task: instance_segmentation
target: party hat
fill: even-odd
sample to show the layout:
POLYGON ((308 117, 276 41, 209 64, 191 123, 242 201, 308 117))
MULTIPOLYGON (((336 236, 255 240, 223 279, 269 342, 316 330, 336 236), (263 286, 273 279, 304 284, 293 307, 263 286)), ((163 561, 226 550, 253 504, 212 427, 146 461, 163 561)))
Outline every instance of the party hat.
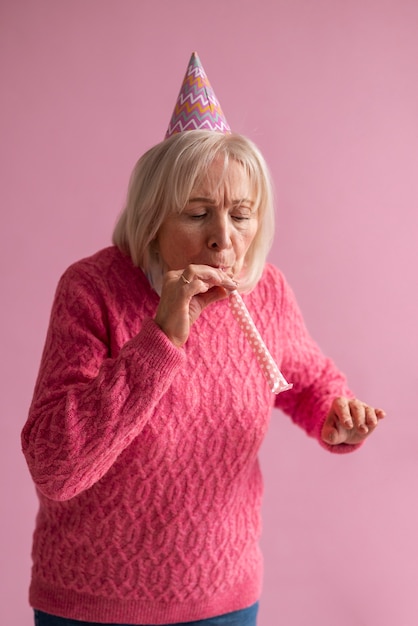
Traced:
POLYGON ((230 133, 231 131, 197 54, 195 51, 191 56, 189 63, 175 107, 174 111, 167 130, 165 138, 184 131, 201 129, 216 131, 225 134, 230 133))

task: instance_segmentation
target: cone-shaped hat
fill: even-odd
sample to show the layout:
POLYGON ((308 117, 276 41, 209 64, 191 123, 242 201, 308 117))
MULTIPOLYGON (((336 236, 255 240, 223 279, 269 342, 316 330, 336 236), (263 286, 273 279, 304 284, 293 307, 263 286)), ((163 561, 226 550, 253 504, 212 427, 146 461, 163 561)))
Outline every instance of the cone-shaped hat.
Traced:
POLYGON ((194 52, 191 57, 188 66, 167 131, 165 138, 177 133, 190 130, 205 129, 220 132, 226 134, 231 132, 230 128, 199 59, 198 55, 194 52))

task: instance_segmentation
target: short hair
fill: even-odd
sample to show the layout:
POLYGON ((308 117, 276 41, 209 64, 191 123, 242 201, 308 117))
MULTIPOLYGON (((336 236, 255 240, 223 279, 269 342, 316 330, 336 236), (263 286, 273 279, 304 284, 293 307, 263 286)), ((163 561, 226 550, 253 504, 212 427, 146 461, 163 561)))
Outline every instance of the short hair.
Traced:
POLYGON ((180 212, 185 208, 193 190, 204 178, 212 162, 216 159, 223 159, 225 173, 231 159, 241 164, 255 195, 254 199, 259 221, 257 232, 245 256, 243 274, 240 278, 239 290, 250 291, 260 279, 272 241, 274 232, 274 214, 272 184, 266 163, 260 151, 251 140, 239 134, 222 134, 214 131, 194 130, 176 134, 151 148, 139 159, 132 172, 125 206, 116 223, 112 241, 123 252, 129 255, 136 266, 141 267, 150 279, 156 289, 160 286, 164 268, 153 246, 161 225, 167 216, 174 211, 180 212))

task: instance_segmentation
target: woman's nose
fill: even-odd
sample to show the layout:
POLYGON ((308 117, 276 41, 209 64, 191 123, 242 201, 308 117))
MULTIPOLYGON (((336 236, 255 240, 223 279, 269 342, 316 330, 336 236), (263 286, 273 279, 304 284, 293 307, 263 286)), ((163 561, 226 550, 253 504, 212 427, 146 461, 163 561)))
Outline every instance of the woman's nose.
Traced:
POLYGON ((228 248, 231 244, 231 239, 229 227, 227 220, 220 220, 215 224, 213 224, 208 237, 208 246, 213 249, 223 249, 228 248))

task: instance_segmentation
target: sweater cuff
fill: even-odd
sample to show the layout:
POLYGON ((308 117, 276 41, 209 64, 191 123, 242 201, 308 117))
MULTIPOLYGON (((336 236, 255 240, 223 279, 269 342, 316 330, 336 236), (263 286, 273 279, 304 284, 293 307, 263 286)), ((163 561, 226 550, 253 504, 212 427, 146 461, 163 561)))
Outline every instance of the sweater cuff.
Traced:
POLYGON ((132 357, 134 362, 141 363, 146 355, 147 367, 159 373, 159 377, 163 379, 172 375, 175 370, 185 361, 186 357, 185 351, 175 346, 156 323, 152 318, 146 318, 140 331, 136 337, 132 340, 132 357))

